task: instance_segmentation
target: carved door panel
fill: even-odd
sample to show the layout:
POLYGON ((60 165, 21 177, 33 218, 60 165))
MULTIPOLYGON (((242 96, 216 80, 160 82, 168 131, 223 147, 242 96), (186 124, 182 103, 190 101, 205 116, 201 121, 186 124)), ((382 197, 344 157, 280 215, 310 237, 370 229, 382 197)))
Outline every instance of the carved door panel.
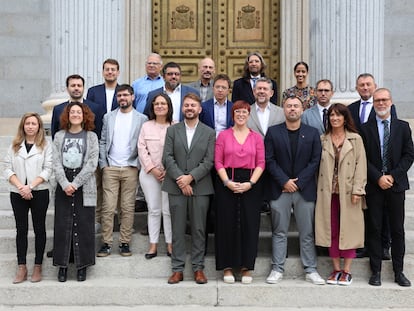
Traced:
POLYGON ((153 50, 161 55, 164 63, 171 61, 179 63, 183 70, 182 82, 194 81, 198 79, 198 70, 197 66, 200 59, 206 56, 212 57, 216 64, 216 73, 227 73, 232 80, 239 78, 242 74, 246 55, 250 52, 257 51, 263 55, 267 64, 266 74, 270 77, 278 80, 279 74, 279 0, 153 0, 153 50))

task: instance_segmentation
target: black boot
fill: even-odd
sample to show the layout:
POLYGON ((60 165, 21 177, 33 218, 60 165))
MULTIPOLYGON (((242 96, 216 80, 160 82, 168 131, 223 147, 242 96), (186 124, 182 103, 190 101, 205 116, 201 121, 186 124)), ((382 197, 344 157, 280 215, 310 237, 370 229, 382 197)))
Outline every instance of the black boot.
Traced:
POLYGON ((63 267, 59 268, 58 277, 58 281, 61 282, 66 282, 67 278, 67 268, 61 268, 63 267))
POLYGON ((81 281, 85 281, 86 279, 86 266, 85 268, 79 269, 77 272, 77 280, 81 282, 81 281))

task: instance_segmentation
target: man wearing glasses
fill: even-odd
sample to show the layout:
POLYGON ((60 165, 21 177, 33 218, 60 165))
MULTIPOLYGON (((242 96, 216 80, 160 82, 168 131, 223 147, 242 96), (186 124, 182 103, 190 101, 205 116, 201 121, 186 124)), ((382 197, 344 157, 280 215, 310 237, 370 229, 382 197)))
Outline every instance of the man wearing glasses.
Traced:
POLYGON ((167 94, 170 98, 172 102, 173 106, 173 120, 178 122, 183 120, 183 116, 181 110, 182 105, 182 101, 186 94, 193 93, 200 97, 199 92, 195 89, 181 84, 181 69, 180 65, 174 62, 169 62, 163 67, 162 72, 164 80, 165 81, 164 86, 161 87, 152 91, 148 94, 147 101, 144 111, 145 115, 149 116, 149 112, 152 101, 155 96, 159 94, 163 93, 167 94))
POLYGON ((162 59, 160 55, 156 53, 151 53, 147 58, 145 65, 146 73, 143 77, 139 78, 132 83, 132 86, 134 90, 134 97, 135 95, 134 105, 135 109, 142 113, 143 113, 147 100, 147 96, 149 92, 159 88, 164 85, 164 80, 160 73, 162 66, 162 59))
POLYGON ((302 116, 302 122, 317 129, 320 135, 321 135, 325 132, 329 118, 327 113, 330 106, 330 101, 334 93, 333 89, 333 85, 331 81, 327 79, 324 79, 317 82, 316 90, 317 104, 310 108, 305 111, 302 116))

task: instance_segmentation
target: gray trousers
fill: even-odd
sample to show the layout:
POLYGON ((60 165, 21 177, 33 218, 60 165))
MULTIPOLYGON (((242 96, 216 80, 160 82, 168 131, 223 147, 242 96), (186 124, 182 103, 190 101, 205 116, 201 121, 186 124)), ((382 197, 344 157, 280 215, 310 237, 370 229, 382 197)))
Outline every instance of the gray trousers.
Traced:
POLYGON ((293 193, 282 193, 278 199, 270 201, 272 221, 272 270, 283 273, 287 250, 287 239, 292 207, 294 213, 299 234, 300 248, 300 257, 306 273, 316 272, 317 258, 314 240, 314 218, 315 202, 306 202, 298 191, 293 193))
POLYGON ((193 272, 204 269, 204 263, 205 241, 206 236, 205 232, 206 228, 207 213, 209 206, 209 195, 203 196, 204 195, 187 197, 183 195, 175 195, 169 194, 169 201, 171 218, 172 232, 172 254, 171 259, 173 272, 183 272, 184 270, 186 258, 186 243, 185 234, 187 222, 187 212, 189 216, 191 231, 191 256, 192 268, 193 272))

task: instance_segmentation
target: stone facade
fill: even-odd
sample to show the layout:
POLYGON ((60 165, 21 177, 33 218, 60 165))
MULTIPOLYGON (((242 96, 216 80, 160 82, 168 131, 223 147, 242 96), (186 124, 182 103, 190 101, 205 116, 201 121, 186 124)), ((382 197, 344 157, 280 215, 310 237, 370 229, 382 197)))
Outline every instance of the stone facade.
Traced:
MULTIPOLYGON (((388 87, 392 90, 400 118, 410 118, 414 117, 414 109, 411 104, 414 91, 410 86, 414 84, 414 80, 410 68, 414 62, 414 29, 413 25, 414 8, 409 1, 401 0, 334 1, 310 0, 281 0, 281 7, 285 9, 282 20, 281 69, 280 90, 291 85, 293 81, 292 65, 302 57, 312 65, 315 48, 312 34, 315 18, 325 19, 329 13, 331 18, 349 16, 345 21, 354 22, 353 10, 360 13, 364 9, 367 15, 364 20, 371 24, 366 26, 374 36, 382 32, 384 34, 373 42, 384 41, 371 52, 376 57, 381 57, 380 61, 374 61, 374 67, 364 67, 379 77, 379 86, 388 87), (378 6, 379 2, 384 16, 383 20, 378 24, 375 20, 378 15, 372 13, 370 5, 378 6), (290 35, 295 35, 295 46, 287 45, 290 35), (325 12, 314 12, 319 7, 314 4, 332 9, 325 12), (292 48, 303 50, 291 53, 292 48), (366 3, 364 8, 361 3, 366 3)), ((42 102, 56 95, 64 95, 64 81, 63 77, 76 71, 76 66, 73 68, 57 60, 55 52, 66 44, 71 45, 70 41, 64 42, 57 37, 53 38, 54 23, 63 17, 52 13, 56 3, 72 3, 72 1, 53 0, 26 0, 12 1, 0 0, 0 86, 2 97, 0 104, 0 116, 5 117, 19 117, 24 111, 35 111, 43 113, 42 102)), ((111 31, 106 28, 94 27, 95 31, 106 29, 105 35, 96 36, 102 43, 88 43, 89 53, 85 59, 90 63, 82 74, 87 80, 86 87, 103 82, 100 74, 102 59, 109 57, 116 57, 125 68, 121 68, 122 81, 129 82, 143 73, 143 61, 150 50, 151 36, 150 32, 151 10, 150 1, 145 1, 145 5, 137 5, 135 1, 119 0, 115 1, 99 0, 87 1, 89 8, 79 8, 93 13, 93 6, 99 4, 100 9, 118 2, 118 20, 112 18, 111 31), (89 50, 93 47, 95 51, 106 48, 117 53, 94 53, 89 50), (124 34, 125 41, 112 40, 124 34), (131 26, 125 28, 124 21, 131 26), (92 68, 96 63, 98 68, 92 68), (114 43, 118 49, 114 49, 114 43)), ((338 92, 350 99, 357 96, 354 89, 355 77, 363 67, 356 65, 339 63, 346 74, 338 75, 331 68, 338 68, 338 60, 333 52, 324 62, 320 62, 313 70, 310 81, 313 85, 319 77, 333 79, 338 92)), ((322 34, 334 27, 340 27, 347 37, 344 52, 350 52, 346 47, 352 45, 354 28, 341 23, 332 24, 329 29, 322 29, 322 34)), ((78 21, 77 28, 80 35, 85 32, 82 21, 78 21)), ((84 48, 82 41, 77 48, 84 48)), ((89 14, 87 18, 93 18, 94 14, 89 14)), ((70 14, 65 11, 60 14, 70 14)), ((87 25, 94 25, 92 21, 87 25)))

